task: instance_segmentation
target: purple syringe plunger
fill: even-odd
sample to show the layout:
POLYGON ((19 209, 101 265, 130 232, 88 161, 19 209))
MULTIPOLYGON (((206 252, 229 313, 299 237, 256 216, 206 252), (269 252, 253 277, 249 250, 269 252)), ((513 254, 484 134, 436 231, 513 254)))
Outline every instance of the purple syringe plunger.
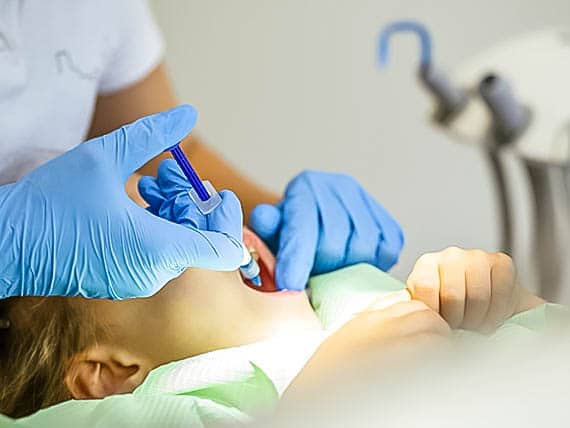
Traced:
POLYGON ((188 180, 191 184, 191 188, 189 191, 189 195, 202 214, 206 215, 213 211, 222 201, 221 198, 211 183, 208 180, 202 181, 186 157, 186 156, 178 144, 168 149, 188 180))

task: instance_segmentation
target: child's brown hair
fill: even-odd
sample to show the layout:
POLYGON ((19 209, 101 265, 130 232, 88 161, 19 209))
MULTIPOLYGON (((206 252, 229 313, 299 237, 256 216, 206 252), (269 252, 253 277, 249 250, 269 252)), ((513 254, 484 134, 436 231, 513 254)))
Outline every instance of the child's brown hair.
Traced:
POLYGON ((73 356, 85 350, 97 341, 98 328, 85 302, 80 298, 52 297, 16 297, 0 301, 0 413, 15 417, 25 416, 45 407, 71 398, 64 380, 66 371, 73 356))

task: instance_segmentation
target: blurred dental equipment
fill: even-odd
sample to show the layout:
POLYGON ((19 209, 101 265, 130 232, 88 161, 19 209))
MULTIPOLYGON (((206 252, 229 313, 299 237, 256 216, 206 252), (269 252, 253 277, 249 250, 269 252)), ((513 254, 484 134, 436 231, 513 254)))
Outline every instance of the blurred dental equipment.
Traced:
MULTIPOLYGON (((191 187, 188 193, 190 198, 194 203, 203 215, 207 215, 217 208, 222 201, 221 197, 210 182, 206 180, 202 181, 184 153, 178 143, 176 145, 168 149, 190 183, 191 187)), ((250 281, 257 286, 261 286, 260 268, 257 262, 251 255, 246 246, 242 244, 243 250, 243 259, 240 267, 240 271, 244 278, 250 281)))
POLYGON ((388 26, 384 29, 380 38, 379 51, 379 60, 382 65, 387 65, 389 53, 389 41, 392 34, 403 32, 410 32, 414 33, 418 36, 420 43, 420 59, 419 74, 422 84, 426 87, 429 92, 433 94, 438 104, 437 108, 436 117, 438 121, 446 121, 455 113, 463 108, 467 101, 467 96, 462 90, 453 86, 445 74, 434 66, 432 62, 432 49, 431 38, 426 28, 420 24, 413 21, 399 21, 388 26))
POLYGON ((515 216, 509 201, 513 194, 507 183, 505 167, 499 155, 506 150, 520 160, 529 179, 531 197, 534 213, 532 237, 532 245, 541 295, 549 300, 556 301, 561 298, 563 262, 566 258, 565 249, 566 242, 561 237, 560 229, 567 231, 570 201, 570 162, 569 155, 570 133, 570 106, 566 94, 570 93, 570 29, 556 28, 524 34, 497 45, 474 57, 457 69, 453 81, 434 65, 431 39, 426 27, 414 21, 400 21, 387 26, 380 33, 378 54, 381 64, 387 64, 390 37, 397 33, 408 32, 418 35, 420 42, 420 56, 419 75, 421 83, 435 99, 436 105, 431 122, 457 140, 478 145, 484 151, 497 192, 501 222, 501 249, 512 254, 513 244, 512 228, 515 216), (565 218, 558 219, 559 198, 564 200, 565 218))

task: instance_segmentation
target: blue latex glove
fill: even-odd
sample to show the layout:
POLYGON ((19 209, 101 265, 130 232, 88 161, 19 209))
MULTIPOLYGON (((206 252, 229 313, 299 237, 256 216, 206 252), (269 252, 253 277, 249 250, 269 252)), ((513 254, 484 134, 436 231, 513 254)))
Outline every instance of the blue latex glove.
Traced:
POLYGON ((256 207, 252 212, 250 218, 250 225, 276 254, 276 283, 279 289, 298 290, 304 289, 311 274, 325 273, 347 266, 362 262, 370 263, 385 271, 391 268, 397 261, 404 244, 403 231, 399 225, 382 206, 365 191, 356 180, 347 175, 310 171, 305 171, 290 182, 286 189, 284 199, 276 206, 264 204, 256 207))
MULTIPOLYGON (((220 216, 233 215, 233 219, 227 219, 227 223, 242 225, 243 219, 241 208, 232 211, 218 212, 219 207, 206 216, 202 215, 197 207, 190 198, 188 192, 191 186, 176 162, 172 159, 166 159, 159 164, 157 177, 144 176, 139 181, 138 186, 139 192, 149 205, 148 210, 154 214, 175 223, 191 228, 208 229, 212 221, 216 221, 220 216)), ((231 191, 223 190, 218 193, 224 199, 238 200, 231 191)), ((242 240, 242 226, 239 230, 235 229, 231 235, 237 239, 242 240)))
POLYGON ((124 183, 131 174, 149 160, 181 140, 190 132, 196 121, 196 111, 190 106, 183 106, 136 121, 105 136, 91 140, 44 165, 15 183, 0 187, 0 297, 25 295, 48 296, 54 295, 100 297, 117 299, 152 295, 189 266, 220 270, 232 270, 238 268, 242 257, 241 236, 242 231, 240 202, 231 194, 224 194, 223 203, 209 219, 207 230, 183 227, 155 215, 131 202, 124 190, 124 183))

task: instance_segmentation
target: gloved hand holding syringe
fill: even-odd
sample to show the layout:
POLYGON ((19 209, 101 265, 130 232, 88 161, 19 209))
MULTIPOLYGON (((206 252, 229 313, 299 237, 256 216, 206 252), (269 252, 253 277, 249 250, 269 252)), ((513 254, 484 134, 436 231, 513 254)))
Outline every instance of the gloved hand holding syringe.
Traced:
MULTIPOLYGON (((191 186, 188 192, 190 199, 194 202, 200 213, 206 216, 217 208, 223 200, 210 182, 206 180, 202 181, 178 144, 176 145, 168 149, 184 174, 188 180, 191 186)), ((260 269, 258 264, 251 256, 245 245, 243 247, 243 257, 240 269, 243 276, 257 286, 261 286, 260 269)))
POLYGON ((198 219, 198 224, 188 227, 171 221, 134 203, 125 192, 124 185, 129 176, 150 160, 188 135, 196 123, 197 113, 193 107, 186 105, 140 119, 115 131, 82 144, 31 172, 14 183, 0 186, 0 204, 2 211, 0 218, 0 253, 4 256, 0 268, 0 298, 19 296, 76 296, 117 299, 151 296, 189 267, 227 271, 238 269, 243 257, 241 205, 235 194, 229 191, 220 192, 222 201, 215 211, 198 219), (93 198, 94 193, 105 198, 93 198))

